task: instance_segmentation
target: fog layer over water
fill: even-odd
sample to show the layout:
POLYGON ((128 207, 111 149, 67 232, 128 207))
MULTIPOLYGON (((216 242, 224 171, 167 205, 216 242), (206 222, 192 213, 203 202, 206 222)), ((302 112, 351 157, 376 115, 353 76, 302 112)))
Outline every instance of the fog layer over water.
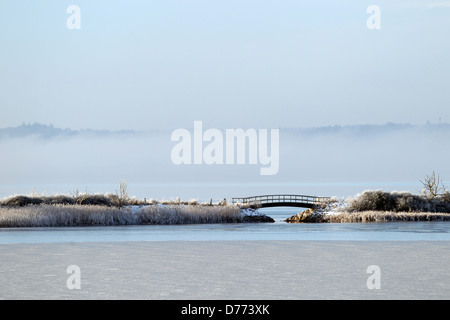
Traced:
MULTIPOLYGON (((128 183, 130 194, 139 198, 170 199, 174 198, 207 200, 256 195, 285 193, 327 196, 350 196, 367 189, 377 189, 420 192, 421 186, 419 180, 434 170, 444 180, 450 180, 450 169, 448 165, 450 149, 445 147, 450 139, 450 130, 447 125, 404 126, 400 125, 336 127, 305 129, 280 129, 279 151, 279 170, 276 175, 260 176, 260 170, 264 163, 249 164, 247 155, 245 164, 187 164, 175 165, 171 158, 171 152, 176 143, 171 140, 171 131, 149 132, 108 133, 84 132, 68 135, 60 134, 43 136, 38 134, 20 136, 0 135, 0 147, 3 151, 0 160, 0 198, 14 194, 34 192, 52 194, 56 193, 67 194, 76 190, 94 193, 115 192, 119 187, 119 181, 124 180, 128 183)), ((204 141, 203 148, 209 144, 204 141)))

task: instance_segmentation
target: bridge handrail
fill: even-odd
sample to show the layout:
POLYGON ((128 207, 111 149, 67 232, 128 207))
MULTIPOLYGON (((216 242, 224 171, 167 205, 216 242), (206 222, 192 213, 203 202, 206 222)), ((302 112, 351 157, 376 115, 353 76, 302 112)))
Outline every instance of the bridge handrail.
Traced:
POLYGON ((266 195, 254 196, 238 198, 232 198, 232 203, 235 204, 241 203, 244 204, 257 204, 270 203, 281 202, 300 203, 317 204, 330 199, 330 197, 323 197, 303 195, 285 194, 280 194, 278 195, 266 195))

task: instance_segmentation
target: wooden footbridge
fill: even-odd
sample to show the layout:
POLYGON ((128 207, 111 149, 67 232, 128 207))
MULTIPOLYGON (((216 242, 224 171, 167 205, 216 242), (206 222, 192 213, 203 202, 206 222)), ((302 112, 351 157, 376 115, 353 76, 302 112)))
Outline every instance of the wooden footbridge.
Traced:
POLYGON ((232 203, 244 207, 258 208, 271 207, 279 207, 284 206, 291 207, 295 207, 314 208, 321 205, 331 199, 328 197, 321 197, 302 195, 298 195, 283 194, 279 195, 268 195, 254 196, 242 198, 232 198, 232 203))

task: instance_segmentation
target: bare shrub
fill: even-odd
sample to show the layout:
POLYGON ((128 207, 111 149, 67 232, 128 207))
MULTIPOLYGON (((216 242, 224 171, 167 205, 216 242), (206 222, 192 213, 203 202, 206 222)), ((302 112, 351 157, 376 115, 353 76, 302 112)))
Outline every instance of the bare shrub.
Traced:
POLYGON ((11 206, 16 207, 14 206, 21 207, 31 205, 35 205, 42 204, 43 202, 41 198, 35 197, 30 197, 18 195, 19 196, 13 196, 5 199, 0 203, 4 206, 11 206))
POLYGON ((335 197, 332 197, 328 198, 319 198, 319 200, 314 209, 317 211, 328 211, 330 210, 338 204, 338 199, 335 197))
POLYGON ((112 205, 111 198, 105 195, 101 194, 91 194, 86 197, 81 204, 84 205, 104 206, 110 206, 112 205))
POLYGON ((374 191, 365 191, 355 197, 348 200, 348 204, 347 211, 390 211, 394 208, 394 204, 388 193, 384 192, 381 190, 374 191))
POLYGON ((88 197, 87 189, 85 193, 80 192, 78 188, 73 192, 71 192, 71 194, 76 204, 83 204, 84 200, 88 197))

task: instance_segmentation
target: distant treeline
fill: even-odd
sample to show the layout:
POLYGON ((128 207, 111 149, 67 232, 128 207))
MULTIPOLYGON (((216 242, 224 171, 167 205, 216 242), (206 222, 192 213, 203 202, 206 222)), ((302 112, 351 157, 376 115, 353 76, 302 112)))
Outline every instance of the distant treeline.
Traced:
MULTIPOLYGON (((367 125, 369 124, 358 125, 309 127, 287 127, 279 128, 281 131, 293 134, 308 135, 330 135, 341 134, 363 136, 383 134, 399 132, 407 132, 411 131, 424 133, 427 132, 433 133, 440 132, 438 133, 450 132, 450 123, 433 123, 427 122, 426 124, 420 125, 393 123, 389 123, 378 125, 367 125)), ((164 131, 159 129, 152 129, 148 131, 122 130, 117 131, 89 129, 75 130, 67 128, 64 129, 55 127, 51 125, 42 124, 38 123, 28 124, 23 123, 22 125, 14 127, 0 128, 0 138, 5 137, 20 137, 35 136, 43 138, 64 137, 72 137, 78 135, 100 136, 121 135, 131 135, 149 133, 160 133, 164 131)))

